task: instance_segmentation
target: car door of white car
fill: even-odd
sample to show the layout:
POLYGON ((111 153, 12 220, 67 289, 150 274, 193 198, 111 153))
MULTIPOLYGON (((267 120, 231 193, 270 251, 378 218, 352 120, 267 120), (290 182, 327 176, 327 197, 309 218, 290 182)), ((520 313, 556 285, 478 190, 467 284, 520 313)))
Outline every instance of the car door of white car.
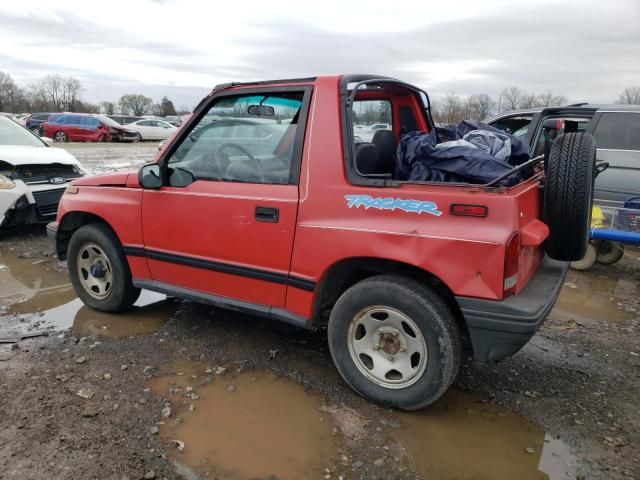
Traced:
POLYGON ((173 132, 173 130, 176 128, 170 124, 166 122, 160 121, 154 121, 154 130, 156 137, 153 137, 159 140, 165 140, 169 138, 173 132))

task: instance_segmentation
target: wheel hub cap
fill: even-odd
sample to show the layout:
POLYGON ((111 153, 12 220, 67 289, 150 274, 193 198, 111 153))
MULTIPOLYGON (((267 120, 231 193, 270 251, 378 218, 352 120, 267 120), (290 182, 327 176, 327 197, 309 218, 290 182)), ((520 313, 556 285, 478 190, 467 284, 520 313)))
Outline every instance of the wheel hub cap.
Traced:
POLYGON ((95 262, 95 263, 91 265, 89 271, 92 276, 97 279, 100 279, 104 278, 106 271, 103 265, 99 262, 95 262))
POLYGON ((94 243, 86 243, 80 249, 77 256, 77 267, 78 277, 82 286, 87 293, 94 298, 100 300, 109 296, 111 292, 113 284, 113 274, 110 262, 102 247, 94 243))
POLYGON ((388 388, 397 389, 405 388, 415 383, 424 373, 427 363, 427 344, 416 323, 409 317, 403 313, 393 308, 385 306, 371 306, 355 315, 350 325, 348 333, 348 344, 350 356, 360 372, 375 384, 388 388))
POLYGON ((398 332, 390 332, 382 333, 380 336, 379 348, 381 348, 386 354, 394 355, 399 352, 401 348, 401 344, 399 340, 399 336, 398 332))

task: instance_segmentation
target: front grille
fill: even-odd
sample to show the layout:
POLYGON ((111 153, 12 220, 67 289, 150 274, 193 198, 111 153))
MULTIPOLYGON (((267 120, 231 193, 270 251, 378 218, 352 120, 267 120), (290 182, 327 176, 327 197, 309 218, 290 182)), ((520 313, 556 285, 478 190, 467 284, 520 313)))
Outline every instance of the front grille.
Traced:
POLYGON ((63 188, 61 189, 57 189, 38 191, 32 192, 36 203, 37 214, 41 217, 48 217, 55 216, 57 212, 57 208, 61 197, 66 189, 63 188))

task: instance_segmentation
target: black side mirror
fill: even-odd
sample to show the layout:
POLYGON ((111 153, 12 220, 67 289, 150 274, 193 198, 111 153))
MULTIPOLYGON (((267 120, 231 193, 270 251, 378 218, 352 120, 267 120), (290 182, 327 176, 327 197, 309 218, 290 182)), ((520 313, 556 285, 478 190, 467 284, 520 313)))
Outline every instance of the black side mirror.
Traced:
POLYGON ((143 165, 140 169, 138 173, 138 177, 140 185, 144 188, 153 189, 159 189, 162 185, 162 181, 160 167, 158 164, 155 163, 143 165))

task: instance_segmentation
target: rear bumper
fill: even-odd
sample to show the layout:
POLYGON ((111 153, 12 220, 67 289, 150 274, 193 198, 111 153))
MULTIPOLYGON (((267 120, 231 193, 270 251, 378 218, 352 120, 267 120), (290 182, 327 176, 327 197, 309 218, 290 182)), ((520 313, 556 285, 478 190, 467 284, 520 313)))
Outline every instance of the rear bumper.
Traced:
POLYGON ((481 365, 497 361, 514 354, 524 346, 541 326, 553 307, 564 282, 569 264, 545 257, 537 271, 519 295, 509 297, 502 301, 496 301, 462 297, 456 297, 465 319, 472 345, 475 362, 481 365))

